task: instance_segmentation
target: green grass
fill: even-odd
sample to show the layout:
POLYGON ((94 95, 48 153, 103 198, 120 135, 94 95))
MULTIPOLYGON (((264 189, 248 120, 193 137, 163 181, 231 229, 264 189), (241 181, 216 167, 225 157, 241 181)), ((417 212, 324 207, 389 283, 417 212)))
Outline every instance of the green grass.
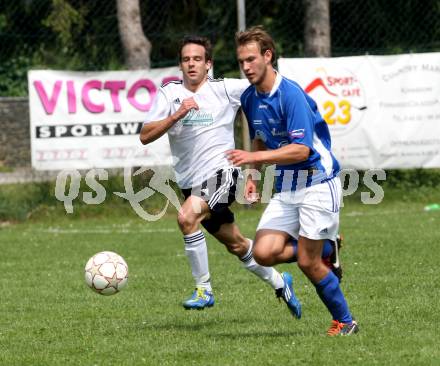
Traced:
MULTIPOLYGON (((440 283, 438 264, 440 260, 440 212, 423 212, 424 202, 390 200, 374 206, 361 205, 353 199, 346 202, 341 218, 341 229, 347 239, 342 254, 344 269, 343 288, 350 306, 360 325, 362 331, 354 337, 334 338, 324 336, 331 318, 318 298, 313 287, 293 264, 279 266, 279 270, 289 270, 294 274, 296 291, 303 304, 303 318, 299 321, 293 319, 283 303, 278 303, 271 288, 240 267, 238 260, 226 252, 222 246, 210 238, 208 243, 210 264, 217 305, 202 312, 183 311, 181 301, 191 293, 193 285, 182 242, 174 217, 170 215, 157 222, 144 222, 132 214, 82 219, 65 215, 50 216, 0 228, 1 277, 0 318, 0 365, 306 365, 398 365, 439 365, 440 283), (130 277, 128 287, 119 294, 109 297, 100 296, 87 288, 83 280, 83 267, 90 256, 101 250, 113 250, 122 255, 129 263, 130 277)), ((236 210, 236 218, 245 234, 252 236, 262 210, 236 210)))

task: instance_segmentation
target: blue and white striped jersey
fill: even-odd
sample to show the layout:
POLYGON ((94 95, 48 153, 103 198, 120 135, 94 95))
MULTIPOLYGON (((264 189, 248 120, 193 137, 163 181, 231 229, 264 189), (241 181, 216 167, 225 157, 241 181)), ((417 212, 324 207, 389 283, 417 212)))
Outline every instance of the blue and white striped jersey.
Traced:
POLYGON ((307 160, 299 163, 287 165, 276 165, 277 175, 275 186, 277 192, 291 190, 324 182, 336 176, 340 170, 340 165, 331 151, 331 140, 328 127, 318 110, 316 102, 295 82, 284 77, 277 73, 276 80, 271 92, 266 94, 259 93, 254 85, 249 86, 241 96, 241 103, 249 124, 251 139, 260 138, 269 149, 276 149, 289 144, 303 144, 310 148, 310 154, 307 160))

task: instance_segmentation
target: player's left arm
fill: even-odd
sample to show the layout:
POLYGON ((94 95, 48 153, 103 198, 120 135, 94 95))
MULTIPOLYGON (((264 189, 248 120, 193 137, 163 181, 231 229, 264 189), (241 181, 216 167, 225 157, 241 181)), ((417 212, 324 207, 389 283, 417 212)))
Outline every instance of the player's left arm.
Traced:
POLYGON ((291 144, 272 150, 250 152, 236 149, 227 151, 227 156, 233 165, 238 166, 245 164, 259 165, 264 164, 279 164, 284 165, 298 163, 304 161, 309 157, 310 151, 309 147, 301 144, 291 143, 291 144))

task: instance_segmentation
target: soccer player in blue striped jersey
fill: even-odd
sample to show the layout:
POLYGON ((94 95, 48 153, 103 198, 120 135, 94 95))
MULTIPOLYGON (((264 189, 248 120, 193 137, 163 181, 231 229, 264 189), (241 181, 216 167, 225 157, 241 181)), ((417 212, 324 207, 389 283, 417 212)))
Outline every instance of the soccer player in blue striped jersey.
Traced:
MULTIPOLYGON (((314 285, 319 296, 332 316, 332 324, 327 333, 331 335, 349 335, 358 332, 358 326, 352 316, 336 276, 321 260, 325 240, 336 241, 339 223, 339 206, 341 194, 341 185, 338 174, 341 167, 331 151, 331 140, 328 127, 318 111, 315 101, 305 93, 297 83, 280 75, 274 68, 275 54, 274 40, 260 27, 254 27, 236 34, 237 56, 240 66, 251 84, 241 96, 241 103, 248 121, 252 143, 253 152, 234 149, 227 151, 228 158, 236 166, 249 164, 258 169, 263 164, 276 164, 277 177, 275 186, 276 191, 261 218, 257 230, 253 251, 255 260, 262 265, 269 266, 289 262, 292 257, 291 238, 298 239, 297 258, 299 267, 314 285)), ((256 183, 251 179, 247 179, 245 193, 249 200, 256 195, 256 183)))

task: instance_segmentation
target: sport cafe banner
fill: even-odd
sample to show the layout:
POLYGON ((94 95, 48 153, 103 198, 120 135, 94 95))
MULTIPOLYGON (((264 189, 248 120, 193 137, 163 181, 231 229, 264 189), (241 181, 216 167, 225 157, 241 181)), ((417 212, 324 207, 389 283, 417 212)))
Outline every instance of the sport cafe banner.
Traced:
POLYGON ((364 169, 377 168, 425 168, 440 167, 440 53, 426 53, 422 54, 408 54, 389 56, 366 56, 330 58, 278 59, 278 65, 283 75, 296 81, 316 100, 320 111, 327 122, 331 132, 334 151, 344 168, 364 169))
POLYGON ((168 140, 166 135, 143 148, 138 137, 147 111, 151 108, 152 102, 161 84, 170 80, 179 79, 181 74, 177 67, 144 71, 80 72, 52 71, 48 70, 32 71, 28 73, 32 162, 32 166, 38 170, 87 169, 98 167, 104 168, 123 167, 128 165, 143 166, 171 164, 171 156, 168 140))

